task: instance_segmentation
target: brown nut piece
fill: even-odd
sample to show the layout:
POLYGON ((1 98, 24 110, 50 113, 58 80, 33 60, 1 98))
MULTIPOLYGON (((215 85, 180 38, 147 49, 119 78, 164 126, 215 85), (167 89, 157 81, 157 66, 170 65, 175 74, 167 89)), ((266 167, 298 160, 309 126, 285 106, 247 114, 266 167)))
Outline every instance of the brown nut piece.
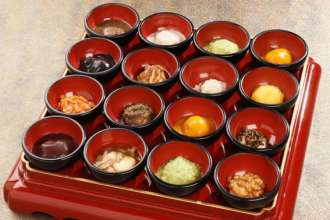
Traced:
POLYGON ((137 76, 137 80, 141 82, 150 84, 153 83, 157 83, 165 81, 168 77, 169 74, 168 73, 165 68, 159 65, 149 65, 147 64, 143 66, 144 70, 137 76))
POLYGON ((242 173, 236 174, 227 178, 229 183, 228 188, 229 188, 229 192, 233 195, 244 198, 254 198, 262 196, 264 194, 265 186, 265 185, 262 179, 256 174, 250 173, 251 172, 247 172, 243 174, 242 173))

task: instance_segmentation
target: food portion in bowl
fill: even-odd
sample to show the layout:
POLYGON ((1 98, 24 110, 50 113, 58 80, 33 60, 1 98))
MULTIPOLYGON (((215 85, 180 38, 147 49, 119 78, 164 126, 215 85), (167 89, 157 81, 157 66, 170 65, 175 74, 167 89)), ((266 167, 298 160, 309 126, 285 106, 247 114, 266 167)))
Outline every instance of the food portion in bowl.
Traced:
POLYGON ((212 169, 212 158, 207 149, 203 146, 192 142, 175 140, 171 140, 164 143, 160 144, 153 148, 148 157, 147 164, 147 171, 153 183, 161 192, 175 196, 184 196, 193 193, 206 183, 212 169))
POLYGON ((236 43, 232 41, 227 39, 215 38, 205 45, 204 48, 205 50, 211 53, 219 55, 226 55, 236 53, 240 50, 240 47, 236 43))
POLYGON ((101 72, 109 69, 113 67, 115 64, 114 58, 109 54, 100 54, 86 53, 84 58, 80 59, 79 70, 86 72, 91 73, 101 72))
POLYGON ((151 122, 155 115, 153 108, 147 104, 141 103, 135 103, 133 104, 129 104, 125 106, 121 115, 121 120, 119 121, 123 124, 131 126, 140 126, 148 123, 151 122))
POLYGON ((228 120, 226 127, 227 134, 231 141, 240 149, 244 151, 247 151, 263 153, 270 155, 273 155, 283 149, 288 138, 289 134, 289 126, 287 121, 284 116, 277 112, 263 108, 253 107, 244 108, 237 112, 233 114, 228 120))
POLYGON ((194 43, 198 51, 203 54, 221 57, 231 61, 236 62, 240 60, 246 53, 249 47, 250 42, 250 38, 249 34, 245 28, 237 24, 227 21, 213 21, 205 24, 198 28, 194 35, 194 43))
POLYGON ((83 127, 76 121, 70 118, 62 116, 48 116, 41 119, 31 125, 27 130, 23 137, 22 143, 25 156, 33 165, 39 168, 47 170, 58 170, 67 166, 76 160, 80 155, 81 149, 85 141, 85 133, 83 127))
POLYGON ((151 15, 145 18, 140 24, 138 32, 139 36, 144 43, 150 46, 169 49, 177 52, 188 47, 194 31, 192 22, 184 16, 176 13, 168 12, 159 12, 151 15))
POLYGON ((201 137, 206 136, 212 133, 216 130, 216 126, 214 121, 213 119, 198 115, 188 115, 190 116, 185 116, 175 122, 173 129, 180 134, 185 135, 191 137, 201 137))
POLYGON ((117 184, 124 182, 135 176, 143 168, 148 152, 148 148, 143 138, 132 130, 121 128, 109 128, 104 130, 103 130, 96 133, 86 142, 83 153, 85 164, 95 178, 105 182, 117 184))
POLYGON ((183 185, 190 184, 195 182, 201 177, 201 173, 200 168, 198 164, 182 156, 176 156, 176 157, 168 161, 164 164, 157 170, 156 175, 159 179, 167 183, 175 185, 183 185))
POLYGON ((221 160, 217 165, 214 172, 214 179, 217 187, 226 202, 232 206, 240 209, 249 210, 266 207, 274 199, 279 189, 281 181, 281 174, 278 166, 275 161, 269 157, 254 153, 244 153, 240 152, 232 155, 221 160))
POLYGON ((58 80, 51 84, 51 85, 46 92, 45 97, 45 101, 47 109, 50 114, 64 115, 73 118, 85 121, 95 118, 96 115, 100 113, 101 107, 105 97, 105 93, 103 87, 100 82, 88 76, 80 75, 69 75, 58 80))
POLYGON ((162 45, 171 45, 178 44, 185 40, 186 38, 181 32, 175 29, 163 27, 159 27, 156 32, 154 32, 147 36, 147 40, 155 44, 162 45))
POLYGON ((58 103, 57 109, 62 112, 64 113, 71 114, 76 114, 85 112, 95 107, 95 102, 94 104, 93 100, 89 100, 83 96, 81 95, 74 95, 74 93, 72 92, 68 92, 60 96, 60 99, 58 103))
POLYGON ((132 26, 122 19, 110 18, 111 19, 107 19, 96 25, 95 29, 95 33, 96 32, 103 35, 113 36, 123 34, 129 31, 132 27, 132 26))
POLYGON ((216 57, 212 56, 203 56, 191 60, 186 63, 182 68, 180 74, 180 81, 183 86, 188 92, 198 96, 211 98, 219 100, 229 96, 234 90, 237 84, 239 79, 239 75, 237 69, 229 62, 221 58, 216 57))
POLYGON ((226 117, 225 111, 214 101, 210 99, 200 97, 192 96, 188 96, 177 100, 169 105, 166 110, 164 115, 164 119, 165 125, 171 134, 177 138, 192 141, 196 141, 203 142, 210 141, 216 137, 223 127, 225 125, 226 117))
POLYGON ((265 192, 265 184, 261 177, 257 174, 247 171, 238 171, 233 175, 228 177, 228 189, 229 193, 235 196, 242 198, 256 198, 262 196, 265 192))
POLYGON ((143 67, 143 70, 137 75, 136 79, 139 83, 140 82, 148 84, 160 83, 164 81, 169 78, 169 74, 168 72, 163 66, 159 65, 153 65, 145 64, 141 67, 143 67))
POLYGON ((291 64, 293 59, 292 56, 291 52, 288 49, 284 48, 275 48, 277 49, 273 49, 267 52, 264 57, 263 57, 265 61, 269 62, 269 63, 282 65, 283 64, 291 64))
POLYGON ((245 146, 253 148, 262 149, 269 147, 271 147, 274 141, 274 140, 270 138, 268 141, 268 139, 262 132, 257 130, 258 129, 250 128, 244 128, 246 129, 242 129, 236 137, 239 143, 245 146))
POLYGON ((212 78, 205 80, 199 83, 195 84, 194 89, 199 92, 206 94, 213 94, 220 93, 224 91, 225 91, 226 87, 226 83, 220 80, 214 79, 215 78, 212 78))
POLYGON ((289 72, 283 69, 271 67, 258 67, 244 74, 239 83, 239 91, 241 95, 248 104, 262 107, 283 112, 288 109, 292 107, 295 103, 297 99, 299 92, 299 83, 295 76, 289 72))
POLYGON ((93 36, 102 37, 106 38, 111 39, 121 44, 126 43, 134 37, 140 22, 139 16, 137 11, 133 8, 125 4, 119 3, 105 3, 107 4, 100 5, 92 9, 88 14, 85 19, 85 27, 86 31, 89 36, 93 36))
POLYGON ((261 85, 259 86, 252 92, 251 99, 256 102, 266 104, 274 105, 283 103, 285 100, 285 96, 284 94, 279 87, 272 85, 266 84, 268 85, 261 85))
POLYGON ((274 29, 272 30, 267 30, 256 35, 252 41, 250 48, 251 54, 254 59, 258 64, 277 67, 279 68, 286 69, 293 72, 299 69, 304 63, 307 57, 308 53, 308 47, 306 43, 303 38, 296 34, 286 30, 274 29))
POLYGON ((99 37, 90 37, 82 40, 73 45, 69 50, 66 56, 66 64, 70 72, 77 74, 87 75, 102 81, 106 79, 109 80, 114 77, 117 73, 122 61, 123 57, 123 52, 121 48, 118 44, 111 40, 99 37))
POLYGON ((51 159, 61 158, 66 156, 72 153, 78 146, 78 145, 73 138, 69 135, 62 133, 51 133, 43 136, 38 139, 33 145, 32 149, 32 153, 37 156, 42 158, 51 159))
POLYGON ((104 110, 105 114, 111 125, 132 129, 141 133, 146 133, 151 131, 154 127, 158 125, 160 119, 163 114, 164 110, 165 104, 162 98, 158 93, 151 89, 147 87, 136 85, 126 86, 117 89, 112 92, 107 98, 104 105, 104 110))
POLYGON ((103 148, 105 149, 103 153, 99 154, 96 158, 94 165, 95 166, 99 169, 106 172, 116 173, 117 172, 124 172, 132 169, 137 164, 140 159, 140 155, 138 153, 136 148, 128 144, 122 143, 112 143, 108 146, 103 148))
POLYGON ((125 58, 122 64, 122 71, 123 75, 129 82, 153 88, 158 90, 167 89, 175 81, 177 76, 179 72, 180 66, 179 62, 176 56, 170 52, 164 49, 151 47, 149 48, 144 48, 136 50, 128 54, 125 58))

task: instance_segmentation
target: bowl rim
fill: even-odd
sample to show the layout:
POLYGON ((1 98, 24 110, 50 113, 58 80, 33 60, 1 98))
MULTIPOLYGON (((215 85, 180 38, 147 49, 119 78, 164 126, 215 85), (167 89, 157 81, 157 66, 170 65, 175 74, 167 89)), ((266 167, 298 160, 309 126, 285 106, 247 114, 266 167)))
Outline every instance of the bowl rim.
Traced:
POLYGON ((129 86, 124 86, 116 89, 111 92, 106 98, 103 105, 103 110, 105 115, 110 122, 119 127, 129 129, 143 129, 148 127, 152 125, 158 121, 162 116, 164 112, 165 107, 165 103, 163 99, 160 94, 159 94, 154 90, 148 87, 140 85, 127 85, 129 86), (110 97, 121 90, 129 88, 134 88, 134 87, 148 90, 158 97, 159 100, 161 104, 161 108, 159 113, 149 122, 141 125, 134 126, 130 126, 119 122, 115 120, 109 115, 107 111, 107 107, 110 97))
POLYGON ((214 56, 203 56, 195 58, 194 58, 185 63, 182 67, 180 71, 179 77, 180 81, 184 88, 188 90, 191 93, 195 95, 207 97, 216 97, 223 96, 229 93, 235 89, 238 84, 240 76, 239 77, 239 72, 235 66, 230 62, 222 58, 214 56), (197 60, 208 59, 210 59, 208 58, 215 59, 220 61, 224 61, 227 64, 234 70, 235 78, 236 78, 234 84, 230 87, 226 88, 224 91, 216 93, 203 93, 195 90, 188 85, 183 78, 184 71, 185 71, 188 65, 197 60))
POLYGON ((221 132, 225 125, 227 120, 227 116, 225 111, 218 103, 211 99, 203 97, 188 95, 190 96, 185 96, 179 99, 175 100, 169 104, 165 110, 164 115, 164 122, 165 126, 173 135, 186 141, 204 141, 214 137, 215 136, 221 132), (167 118, 168 118, 168 113, 169 111, 173 106, 176 102, 187 99, 191 99, 192 98, 197 98, 204 99, 204 100, 212 102, 214 104, 215 104, 222 114, 223 118, 222 122, 220 124, 219 128, 216 129, 216 130, 209 134, 201 137, 192 137, 181 134, 175 131, 170 125, 167 118))
POLYGON ((129 174, 135 170, 143 164, 147 157, 149 153, 148 147, 146 143, 142 137, 139 134, 132 130, 124 128, 120 128, 116 127, 118 128, 107 128, 99 131, 94 134, 88 139, 84 145, 83 154, 84 161, 87 163, 88 167, 92 168, 92 170, 103 175, 122 175, 129 174), (110 131, 110 132, 114 130, 119 130, 123 131, 128 132, 134 135, 139 139, 140 139, 143 144, 144 150, 144 154, 139 161, 139 162, 134 165, 135 166, 130 169, 122 172, 107 172, 103 171, 96 167, 93 163, 89 161, 87 154, 87 151, 90 146, 90 142, 98 135, 104 132, 110 131))
POLYGON ((219 161, 214 170, 214 181, 218 189, 222 194, 231 199, 235 201, 238 201, 253 202, 253 203, 265 200, 271 198, 276 195, 280 187, 281 181, 281 172, 278 166, 274 160, 269 157, 259 153, 255 153, 239 152, 240 153, 235 153, 229 156, 223 158, 219 161), (270 162, 276 173, 276 181, 275 185, 272 189, 271 191, 265 193, 261 196, 253 198, 246 198, 240 197, 230 194, 226 188, 222 185, 218 177, 219 170, 224 161, 236 156, 241 155, 243 154, 245 155, 250 154, 257 155, 262 157, 266 160, 270 162))
POLYGON ((288 122, 283 115, 276 111, 264 108, 256 107, 245 107, 235 112, 231 115, 227 121, 226 126, 226 131, 227 135, 232 142, 238 147, 244 150, 251 152, 262 153, 266 153, 278 150, 279 149, 285 144, 289 137, 290 131, 290 127, 288 122), (275 114, 280 117, 285 127, 285 134, 282 138, 279 143, 274 145, 270 148, 265 148, 261 149, 253 148, 246 146, 238 142, 234 136, 231 132, 230 127, 232 120, 235 117, 240 113, 246 110, 252 110, 254 109, 258 109, 271 112, 275 114))
POLYGON ((117 3, 112 2, 108 3, 105 3, 92 8, 86 16, 84 20, 84 25, 86 30, 91 33, 95 36, 100 37, 105 37, 115 39, 123 38, 131 34, 136 31, 139 25, 140 21, 140 17, 136 9, 126 4, 122 3, 117 3), (88 22, 89 17, 98 9, 104 7, 108 6, 110 5, 114 5, 123 7, 127 8, 132 11, 135 15, 137 19, 137 20, 134 26, 131 27, 131 29, 124 33, 116 35, 107 35, 101 34, 93 30, 93 28, 89 27, 88 22))
POLYGON ((179 62, 177 57, 174 54, 167 50, 162 48, 150 47, 145 47, 133 51, 127 54, 126 56, 123 60, 121 66, 121 71, 124 77, 130 82, 138 85, 155 87, 160 86, 162 86, 169 83, 175 79, 179 73, 180 69, 180 62, 179 62), (146 51, 147 50, 159 50, 166 53, 172 57, 175 61, 177 66, 175 71, 174 74, 165 80, 161 82, 155 83, 144 83, 134 79, 131 77, 129 75, 126 70, 125 66, 127 62, 128 59, 133 55, 142 51, 146 51))
POLYGON ((75 120, 69 117, 58 115, 54 115, 52 116, 47 116, 40 119, 31 124, 28 128, 24 131, 21 143, 22 143, 23 149, 26 154, 36 160, 44 162, 48 162, 65 161, 75 156, 82 148, 83 147, 86 140, 86 134, 82 126, 75 120), (26 142, 27 134, 32 127, 38 123, 53 118, 58 118, 68 120, 78 126, 81 132, 82 138, 76 149, 69 154, 62 157, 54 158, 46 158, 40 157, 31 152, 27 146, 26 142))
POLYGON ((274 67, 266 66, 262 66, 253 69, 244 74, 241 78, 239 82, 239 93, 249 102, 257 106, 263 107, 266 108, 278 109, 290 104, 291 103, 298 98, 300 91, 300 86, 298 81, 295 76, 288 71, 283 69, 281 69, 274 67), (248 74, 252 74, 255 70, 262 69, 268 69, 270 68, 277 71, 283 72, 283 74, 287 74, 292 79, 295 84, 297 89, 296 90, 294 95, 288 100, 282 103, 278 104, 267 104, 254 101, 249 95, 247 95, 243 87, 243 83, 248 74))
POLYGON ((71 46, 67 52, 65 58, 66 66, 67 64, 68 68, 81 75, 85 75, 93 77, 102 76, 109 74, 111 72, 116 69, 120 66, 123 59, 124 55, 122 48, 115 42, 112 40, 106 38, 98 37, 90 37, 88 38, 83 39, 79 41, 78 41, 71 46), (118 49, 120 57, 119 58, 118 62, 110 68, 103 71, 97 72, 92 73, 80 70, 77 68, 73 67, 69 60, 69 56, 71 53, 73 48, 77 45, 82 42, 88 41, 92 41, 90 40, 96 40, 105 41, 108 43, 112 44, 118 49))
POLYGON ((101 83, 95 79, 89 76, 85 75, 74 74, 72 75, 68 75, 61 78, 53 82, 47 89, 44 95, 44 99, 46 106, 58 115, 70 117, 80 117, 89 115, 101 106, 105 98, 105 92, 103 87, 101 83), (87 111, 76 114, 65 113, 53 107, 50 103, 48 99, 48 94, 53 85, 61 81, 72 77, 81 77, 91 80, 97 84, 101 90, 101 98, 100 100, 94 107, 87 111))
POLYGON ((202 25, 195 31, 193 39, 194 44, 198 50, 205 54, 206 54, 209 56, 217 56, 225 58, 229 58, 234 56, 239 55, 243 53, 249 49, 251 41, 251 38, 249 32, 242 26, 241 25, 234 22, 223 20, 214 20, 216 21, 211 21, 206 23, 202 25), (198 35, 201 31, 203 29, 209 25, 215 23, 225 23, 230 24, 236 26, 242 30, 246 35, 248 38, 246 45, 238 51, 234 53, 228 54, 220 54, 212 53, 206 50, 197 43, 197 37, 198 35))
POLYGON ((147 159, 146 167, 148 172, 152 178, 153 179, 154 179, 159 183, 169 188, 175 189, 180 188, 189 188, 194 187, 200 184, 207 179, 210 175, 212 171, 213 165, 213 161, 212 157, 208 151, 205 147, 198 143, 175 139, 171 139, 163 143, 157 144, 150 152, 147 159), (197 180, 189 184, 186 184, 178 185, 165 182, 156 176, 156 174, 152 171, 151 167, 151 163, 152 157, 155 151, 159 148, 163 146, 174 142, 186 142, 194 145, 198 147, 204 152, 208 159, 208 167, 205 173, 197 180))
POLYGON ((188 42, 193 38, 194 32, 194 26, 190 19, 183 15, 178 13, 166 11, 162 11, 164 12, 160 12, 154 13, 144 18, 140 23, 138 29, 138 34, 141 40, 148 45, 155 47, 161 48, 170 49, 176 48, 188 42), (141 31, 142 27, 146 20, 150 19, 150 18, 161 14, 168 14, 172 15, 177 16, 187 21, 187 22, 191 27, 191 32, 187 38, 186 36, 186 39, 176 44, 168 45, 164 45, 156 44, 150 41, 145 37, 144 36, 141 31))
POLYGON ((306 42, 302 37, 295 33, 291 31, 283 29, 270 29, 261 32, 258 34, 251 40, 250 49, 252 56, 260 62, 265 65, 270 66, 281 68, 289 68, 298 64, 304 60, 305 60, 308 55, 309 51, 309 48, 306 42), (303 56, 298 59, 295 61, 289 64, 277 64, 271 63, 265 60, 260 56, 259 56, 254 47, 255 42, 257 41, 259 37, 270 32, 283 32, 288 33, 293 35, 297 38, 303 42, 305 51, 303 56))

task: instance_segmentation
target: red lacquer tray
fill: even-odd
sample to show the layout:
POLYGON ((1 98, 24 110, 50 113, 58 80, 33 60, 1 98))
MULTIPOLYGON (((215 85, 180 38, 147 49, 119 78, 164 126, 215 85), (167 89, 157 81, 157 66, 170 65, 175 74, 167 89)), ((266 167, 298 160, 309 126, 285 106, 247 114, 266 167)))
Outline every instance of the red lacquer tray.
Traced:
MULTIPOLYGON (((9 206, 13 211, 30 214, 35 213, 45 213, 58 219, 91 219, 95 220, 114 219, 209 219, 291 219, 293 212, 309 134, 321 72, 321 67, 310 57, 306 62, 303 69, 295 74, 300 81, 300 94, 294 108, 284 114, 290 122, 290 137, 284 151, 272 158, 279 164, 282 176, 282 183, 278 194, 272 203, 262 209, 245 211, 233 208, 225 203, 216 189, 212 179, 202 188, 193 194, 183 198, 177 198, 158 193, 144 170, 137 177, 121 185, 113 185, 99 182, 93 179, 85 167, 81 158, 71 166, 58 172, 50 172, 34 169, 22 155, 18 160, 4 186, 4 196, 9 206)), ((216 164, 221 158, 235 151, 223 131, 217 140, 208 147, 216 164)), ((229 115, 244 105, 237 91, 221 104, 229 115)), ((161 124, 157 129, 144 137, 150 148, 162 141, 168 136, 161 124)), ((88 136, 107 126, 103 115, 99 115, 94 121, 84 125, 88 136)), ((162 94, 167 103, 185 94, 178 82, 162 94)), ((120 72, 115 78, 103 84, 107 93, 116 88, 125 84, 120 72)), ((249 54, 236 65, 242 74, 252 68, 254 64, 249 54)), ((183 63, 197 54, 193 44, 186 51, 177 55, 181 63, 183 63)), ((137 37, 123 48, 126 53, 141 46, 141 43, 137 37)), ((44 117, 48 113, 44 111, 40 117, 44 117)), ((69 74, 65 70, 64 75, 69 74)))

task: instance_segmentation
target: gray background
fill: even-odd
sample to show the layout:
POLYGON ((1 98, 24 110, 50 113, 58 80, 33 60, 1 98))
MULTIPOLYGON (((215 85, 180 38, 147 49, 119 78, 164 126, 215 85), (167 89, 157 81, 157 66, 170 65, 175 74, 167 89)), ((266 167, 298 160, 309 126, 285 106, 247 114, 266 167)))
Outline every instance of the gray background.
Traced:
MULTIPOLYGON (((44 91, 50 83, 60 77, 64 68, 64 56, 70 45, 79 40, 83 30, 83 19, 90 9, 99 4, 108 1, 50 0, 0 0, 0 53, 1 57, 0 90, 1 97, 0 112, 1 117, 0 130, 0 183, 4 182, 21 151, 20 140, 23 129, 36 120, 44 105, 43 100, 44 91)), ((306 40, 310 47, 310 54, 323 66, 323 75, 321 81, 314 119, 295 211, 295 219, 330 219, 330 196, 329 151, 330 131, 329 121, 330 105, 329 98, 325 95, 330 88, 330 79, 328 75, 329 61, 328 55, 330 35, 329 19, 330 15, 330 1, 313 0, 309 1, 289 0, 265 1, 259 0, 249 1, 237 0, 233 1, 205 0, 156 1, 144 0, 135 1, 131 0, 125 2, 136 8, 142 18, 152 13, 163 11, 172 11, 182 13, 191 19, 197 29, 201 24, 217 19, 233 21, 242 25, 249 31, 252 36, 264 30, 274 28, 282 28, 291 30, 299 34, 306 40)), ((12 213, 1 198, 0 207, 0 219, 44 219, 44 218, 25 216, 12 213)))

